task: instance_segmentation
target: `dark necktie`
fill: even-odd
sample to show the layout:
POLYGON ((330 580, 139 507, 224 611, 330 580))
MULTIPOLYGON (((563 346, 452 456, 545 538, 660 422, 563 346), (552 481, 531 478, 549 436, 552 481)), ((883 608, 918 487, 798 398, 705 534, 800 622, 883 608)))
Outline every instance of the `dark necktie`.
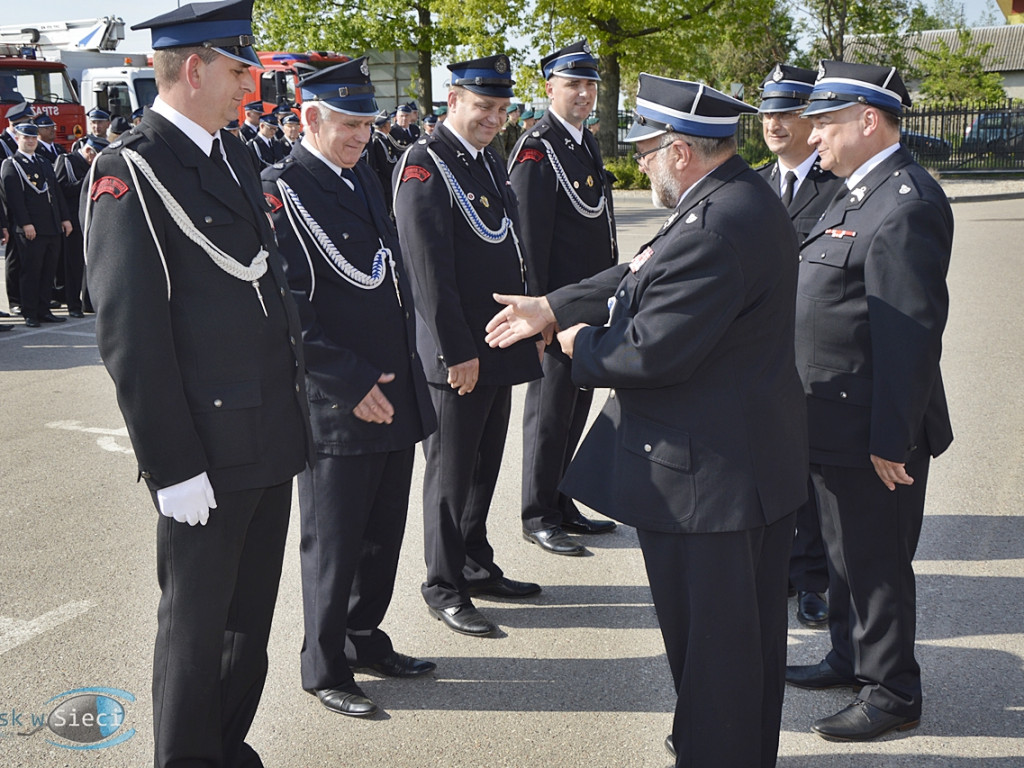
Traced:
POLYGON ((781 194, 781 200, 784 206, 788 207, 792 201, 796 179, 796 174, 792 171, 788 171, 785 176, 785 188, 781 194))
POLYGON ((352 168, 343 168, 341 173, 342 178, 348 181, 353 190, 367 207, 368 208, 368 202, 366 198, 355 174, 352 168))
POLYGON ((216 167, 226 174, 235 182, 235 178, 221 150, 220 138, 215 138, 212 145, 210 157, 216 167))
POLYGON ((493 186, 497 189, 497 185, 488 164, 483 150, 479 150, 476 158, 477 162, 482 168, 487 176, 491 181, 493 186))

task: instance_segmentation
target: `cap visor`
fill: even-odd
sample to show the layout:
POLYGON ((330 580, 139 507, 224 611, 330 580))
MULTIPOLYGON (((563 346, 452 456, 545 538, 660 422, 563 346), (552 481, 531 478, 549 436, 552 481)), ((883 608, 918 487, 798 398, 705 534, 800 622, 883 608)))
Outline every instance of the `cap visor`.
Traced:
POLYGON ((758 113, 777 112, 787 112, 796 111, 804 108, 808 102, 797 102, 791 99, 775 99, 769 98, 762 101, 758 108, 758 113))
POLYGON ((624 141, 631 142, 635 142, 659 136, 666 133, 666 130, 644 125, 634 122, 626 136, 624 141))
POLYGON ((586 80, 601 81, 600 75, 594 70, 581 69, 577 70, 571 69, 557 71, 552 73, 551 77, 560 77, 568 79, 579 79, 586 80))
POLYGON ((238 47, 230 49, 222 48, 214 48, 214 50, 229 58, 247 65, 256 67, 260 69, 264 68, 252 46, 245 47, 238 47))
POLYGON ((837 111, 854 106, 859 102, 832 100, 816 100, 809 103, 800 117, 808 117, 816 114, 820 114, 837 111))
POLYGON ((358 104, 351 104, 347 106, 337 105, 328 100, 319 100, 315 102, 321 104, 334 112, 347 115, 359 117, 377 117, 379 113, 376 103, 372 101, 362 110, 358 104))
POLYGON ((486 86, 464 85, 463 87, 467 90, 487 97, 496 98, 512 98, 514 95, 514 90, 510 87, 507 88, 499 86, 486 86))

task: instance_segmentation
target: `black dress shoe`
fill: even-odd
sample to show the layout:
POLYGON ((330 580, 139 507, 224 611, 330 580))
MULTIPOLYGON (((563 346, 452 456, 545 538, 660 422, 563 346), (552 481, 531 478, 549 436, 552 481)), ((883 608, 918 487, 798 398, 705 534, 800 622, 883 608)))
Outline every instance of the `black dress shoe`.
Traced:
POLYGON ((796 614, 798 621, 802 624, 811 628, 825 628, 828 624, 828 605, 822 593, 801 591, 798 598, 796 614))
POLYGON ((588 519, 578 512, 573 516, 564 518, 561 527, 563 530, 576 534, 597 534, 608 533, 612 531, 617 527, 615 521, 588 519))
POLYGON ((878 708, 865 701, 858 700, 832 716, 817 720, 813 725, 811 730, 826 739, 836 741, 866 741, 876 738, 894 730, 904 731, 918 727, 920 719, 892 714, 878 708))
POLYGON ((77 310, 68 310, 68 316, 74 318, 84 318, 84 312, 77 310))
POLYGON ((541 587, 537 584, 512 580, 504 577, 496 581, 468 585, 468 595, 473 596, 486 596, 504 598, 522 598, 534 595, 541 591, 541 587))
POLYGON ((793 666, 787 665, 785 675, 786 683, 795 687, 813 690, 821 690, 837 688, 850 688, 856 692, 863 686, 857 680, 840 675, 824 660, 814 665, 799 665, 793 666))
POLYGON ((353 717, 366 717, 374 715, 378 710, 377 705, 365 695, 358 685, 353 682, 336 688, 320 689, 314 692, 324 707, 334 712, 353 717))
POLYGON ((677 753, 673 741, 672 734, 669 734, 665 739, 664 744, 665 748, 670 755, 673 759, 677 758, 677 753))
POLYGON ((36 319, 32 318, 25 318, 24 323, 25 327, 36 328, 40 327, 40 321, 36 319))
POLYGON ((584 554, 586 550, 583 546, 564 533, 562 529, 556 526, 538 531, 523 531, 523 538, 529 542, 537 544, 544 550, 555 554, 571 556, 579 556, 584 554))
POLYGON ((415 658, 398 652, 393 651, 374 663, 356 665, 356 669, 369 669, 388 677, 407 678, 422 676, 436 669, 436 664, 432 662, 415 658))
POLYGON ((436 608, 428 606, 428 611, 436 618, 444 623, 455 632, 472 636, 486 636, 495 632, 497 628, 494 624, 477 611, 473 605, 468 604, 444 608, 436 608))
POLYGON ((62 323, 66 322, 66 318, 57 316, 51 313, 42 314, 39 318, 40 322, 49 323, 62 323))
POLYGON ((55 299, 51 299, 48 305, 50 309, 56 309, 61 307, 62 303, 55 299))
POLYGON ((0 317, 8 317, 12 316, 8 313, 3 311, 0 311, 0 317))

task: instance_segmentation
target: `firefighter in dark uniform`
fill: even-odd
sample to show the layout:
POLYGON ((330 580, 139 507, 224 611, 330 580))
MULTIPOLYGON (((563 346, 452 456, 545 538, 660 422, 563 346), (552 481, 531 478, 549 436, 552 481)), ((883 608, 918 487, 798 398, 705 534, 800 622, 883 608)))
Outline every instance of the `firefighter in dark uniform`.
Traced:
POLYGON ((247 143, 260 169, 270 166, 283 160, 288 154, 282 140, 277 138, 278 124, 278 118, 273 112, 261 116, 260 121, 259 134, 247 143))
POLYGON ((87 135, 96 135, 108 141, 108 132, 111 122, 111 114, 97 106, 87 113, 88 129, 88 133, 74 142, 72 146, 72 151, 76 151, 82 146, 87 135))
POLYGON ((240 137, 244 143, 247 143, 259 135, 259 127, 260 119, 263 113, 263 103, 260 99, 246 103, 243 107, 245 118, 240 127, 240 137))
POLYGON ((56 178, 66 200, 73 229, 66 241, 64 282, 69 316, 79 318, 84 316, 84 309, 91 309, 91 302, 85 288, 83 239, 80 218, 80 195, 83 184, 89 174, 89 169, 97 154, 109 145, 106 141, 97 136, 89 135, 79 150, 61 155, 55 165, 56 178))
MULTIPOLYGON (((6 242, 5 263, 6 290, 10 309, 13 314, 20 314, 20 259, 17 249, 17 238, 13 237, 12 229, 6 242)), ((9 125, 0 134, 0 147, 3 151, 3 157, 12 157, 18 152, 18 146, 15 130, 18 125, 32 121, 34 113, 31 107, 24 101, 8 108, 5 115, 9 125)), ((9 221, 10 217, 9 211, 6 215, 9 221)))
POLYGON ((431 672, 436 665, 396 652, 387 633, 380 629, 392 596, 407 514, 415 445, 437 426, 416 346, 413 297, 394 226, 375 175, 359 158, 377 110, 365 56, 309 75, 299 83, 307 132, 285 161, 262 172, 264 192, 271 208, 281 252, 286 259, 288 280, 302 320, 309 406, 319 461, 298 478, 301 519, 301 563, 305 632, 301 655, 302 684, 330 710, 351 716, 369 716, 378 709, 353 680, 353 668, 365 668, 392 677, 415 677, 431 672))
POLYGON ((279 122, 282 133, 281 142, 287 155, 298 144, 301 138, 302 126, 299 116, 289 110, 279 118, 279 122))
POLYGON ((921 671, 915 656, 916 586, 912 562, 921 531, 930 461, 948 447, 953 439, 940 368, 942 337, 950 306, 946 280, 953 239, 953 214, 943 189, 900 143, 900 115, 911 99, 895 67, 824 61, 802 118, 812 121, 810 140, 820 154, 822 167, 843 178, 848 195, 837 197, 807 237, 802 248, 797 299, 796 358, 806 395, 810 441, 810 467, 829 564, 831 650, 819 664, 788 667, 786 679, 792 685, 810 689, 859 688, 858 699, 837 713, 816 721, 811 729, 826 739, 858 741, 917 726, 922 708, 921 671))
MULTIPOLYGON (((807 141, 811 129, 810 122, 799 117, 807 104, 816 76, 815 71, 778 63, 763 81, 759 110, 765 143, 776 156, 775 160, 757 169, 785 203, 801 244, 843 184, 842 180, 821 168, 817 152, 807 141)), ((790 586, 797 596, 796 617, 803 625, 815 628, 827 627, 828 607, 825 595, 828 587, 828 569, 813 490, 809 490, 808 502, 798 511, 796 532, 790 562, 790 586)))
POLYGON ((509 343, 501 326, 532 305, 545 322, 557 321, 559 343, 572 360, 573 379, 579 386, 614 388, 566 474, 562 488, 567 494, 636 528, 677 696, 671 740, 680 767, 772 768, 776 763, 783 697, 787 634, 786 575, 797 507, 806 499, 806 412, 792 346, 798 261, 796 235, 778 198, 736 153, 735 131, 740 114, 756 110, 705 85, 640 74, 635 121, 626 139, 636 142, 641 169, 649 176, 655 201, 674 211, 631 261, 542 298, 500 297, 511 305, 489 323, 491 342, 509 343))
POLYGON ((393 197, 392 175, 399 153, 389 134, 390 124, 388 116, 384 111, 375 116, 371 137, 365 148, 365 162, 376 175, 385 193, 388 211, 392 213, 393 197))
POLYGON ((258 177, 246 147, 222 128, 233 116, 234 106, 252 90, 249 66, 260 66, 252 46, 251 0, 189 4, 132 28, 151 29, 158 97, 135 129, 96 158, 83 191, 82 205, 90 290, 97 312, 96 343, 114 384, 139 466, 158 510, 157 563, 160 588, 153 680, 154 766, 213 765, 238 768, 263 765, 245 739, 257 710, 267 672, 267 646, 283 560, 293 479, 315 457, 309 425, 299 318, 285 278, 258 177))
POLYGON ((496 562, 486 535, 487 515, 501 463, 511 406, 511 387, 541 376, 538 344, 531 340, 500 351, 489 348, 484 341, 486 323, 498 308, 491 294, 504 292, 502 286, 520 293, 526 290, 525 261, 520 242, 518 207, 500 158, 487 146, 502 123, 513 85, 507 56, 499 55, 451 65, 452 87, 448 95, 448 118, 432 135, 415 142, 395 169, 395 216, 412 281, 419 319, 418 345, 438 419, 439 429, 424 442, 426 461, 423 510, 427 579, 421 589, 431 613, 454 631, 472 635, 490 635, 497 627, 473 607, 471 596, 525 597, 541 591, 539 585, 508 580, 496 562))
MULTIPOLYGON (((531 292, 541 295, 599 273, 618 262, 611 185, 606 176, 598 143, 582 124, 594 107, 600 75, 585 38, 547 56, 541 61, 550 107, 544 116, 520 140, 509 158, 509 176, 521 207, 522 238, 531 292)), ((543 363, 544 377, 528 384, 523 419, 522 525, 524 538, 553 554, 582 555, 585 547, 564 533, 605 533, 615 528, 615 522, 584 518, 573 501, 557 490, 583 432, 594 393, 572 383, 571 363, 556 342, 546 346, 543 363)))
POLYGON ((413 109, 407 104, 402 104, 396 108, 394 121, 389 131, 390 135, 399 154, 409 147, 420 135, 420 129, 413 121, 413 109))
POLYGON ((35 153, 53 164, 61 154, 65 154, 67 150, 61 145, 55 141, 56 124, 52 117, 44 113, 35 117, 33 121, 39 130, 39 144, 35 153))
POLYGON ((19 287, 22 314, 28 327, 38 327, 41 322, 64 322, 65 318, 53 315, 50 306, 54 279, 63 242, 72 230, 67 205, 61 193, 51 164, 35 154, 38 138, 38 128, 31 122, 22 122, 15 129, 19 149, 15 155, 4 160, 0 173, 11 236, 16 241, 20 262, 19 287))

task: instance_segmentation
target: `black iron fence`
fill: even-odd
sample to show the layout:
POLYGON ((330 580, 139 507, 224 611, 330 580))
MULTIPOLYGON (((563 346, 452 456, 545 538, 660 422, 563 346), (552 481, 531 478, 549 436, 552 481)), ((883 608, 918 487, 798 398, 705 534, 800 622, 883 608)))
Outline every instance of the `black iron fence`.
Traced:
MULTIPOLYGON (((923 166, 947 173, 1024 172, 1024 100, 1012 99, 1001 103, 975 104, 965 103, 928 107, 915 107, 904 114, 901 131, 903 143, 923 166)), ((738 127, 737 140, 740 154, 753 165, 769 160, 772 156, 763 141, 760 122, 756 115, 744 115, 738 127)), ((635 149, 623 140, 632 120, 631 112, 619 112, 618 148, 620 157, 629 156, 635 149)))

